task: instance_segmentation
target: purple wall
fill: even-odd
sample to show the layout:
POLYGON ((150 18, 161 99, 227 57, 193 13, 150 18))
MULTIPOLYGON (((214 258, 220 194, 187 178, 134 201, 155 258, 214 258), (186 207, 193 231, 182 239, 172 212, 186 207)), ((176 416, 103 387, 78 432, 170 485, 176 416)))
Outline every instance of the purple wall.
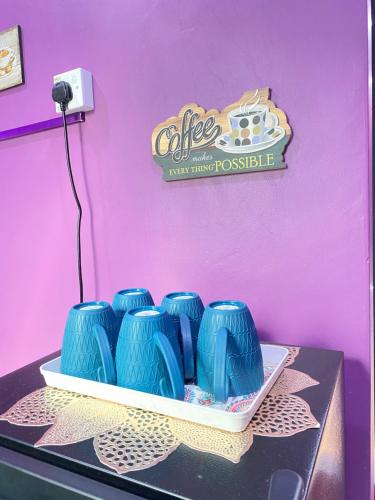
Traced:
MULTIPOLYGON (((115 289, 131 286, 148 286, 158 301, 168 290, 197 289, 206 303, 215 298, 236 298, 248 301, 263 339, 346 351, 347 444, 349 479, 348 498, 365 500, 369 493, 370 421, 368 147, 367 50, 367 2, 355 0, 280 1, 242 0, 147 1, 93 0, 2 0, 0 30, 17 23, 23 27, 26 85, 0 94, 0 130, 55 116, 50 97, 52 75, 81 65, 94 73, 96 109, 82 126, 71 126, 72 159, 85 211, 84 233, 86 297, 110 300, 115 289), (162 182, 160 169, 152 162, 150 138, 154 125, 177 112, 184 103, 195 102, 207 108, 222 108, 240 97, 245 90, 270 85, 274 101, 286 111, 295 134, 286 155, 289 170, 168 183, 162 182), (72 11, 68 20, 63 17, 67 4, 72 11)), ((78 298, 75 257, 75 210, 66 172, 61 129, 0 144, 0 195, 2 339, 0 375, 59 348, 67 309, 78 298)))

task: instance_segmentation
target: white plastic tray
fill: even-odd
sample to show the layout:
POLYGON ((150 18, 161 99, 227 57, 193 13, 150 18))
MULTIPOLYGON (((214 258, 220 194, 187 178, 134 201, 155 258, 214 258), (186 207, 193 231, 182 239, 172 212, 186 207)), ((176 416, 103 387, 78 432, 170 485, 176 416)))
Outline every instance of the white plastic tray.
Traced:
POLYGON ((194 386, 185 385, 185 401, 181 401, 98 382, 65 375, 60 372, 60 357, 43 364, 40 369, 47 385, 57 388, 109 401, 150 411, 232 432, 239 432, 245 429, 263 400, 281 373, 288 354, 288 349, 280 346, 261 344, 265 374, 265 382, 261 389, 256 393, 238 398, 229 398, 226 404, 216 403, 210 399, 210 395, 201 391, 194 386))

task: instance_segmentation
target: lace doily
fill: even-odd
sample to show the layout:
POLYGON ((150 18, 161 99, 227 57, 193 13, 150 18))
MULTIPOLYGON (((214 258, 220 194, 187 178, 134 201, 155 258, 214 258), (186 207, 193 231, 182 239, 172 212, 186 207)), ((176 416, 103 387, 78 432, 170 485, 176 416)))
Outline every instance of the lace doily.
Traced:
POLYGON ((94 449, 100 461, 104 464, 122 474, 131 471, 141 470, 152 466, 163 460, 179 446, 180 442, 170 429, 170 420, 166 417, 154 414, 154 422, 144 425, 139 426, 137 422, 129 423, 112 428, 94 437, 94 449))
POLYGON ((313 416, 310 411, 309 405, 301 398, 295 395, 289 394, 279 394, 275 395, 268 395, 254 416, 250 424, 253 429, 254 434, 264 436, 287 437, 303 431, 310 428, 319 428, 319 424, 313 416))
POLYGON ((284 368, 284 369, 277 381, 270 391, 268 395, 291 394, 301 391, 305 389, 320 384, 308 375, 302 372, 288 368, 284 368))
POLYGON ((289 353, 284 366, 289 366, 294 363, 295 360, 298 355, 299 355, 300 349, 299 347, 288 347, 289 353))
POLYGON ((126 422, 129 420, 127 407, 91 398, 78 399, 61 409, 56 418, 53 426, 49 428, 35 446, 58 445, 65 445, 79 442, 90 438, 115 426, 126 422))
POLYGON ((225 458, 235 463, 239 462, 241 457, 251 446, 253 442, 253 431, 250 424, 245 431, 238 433, 232 433, 194 423, 176 419, 171 419, 170 426, 173 433, 178 438, 180 442, 196 450, 211 453, 225 458))
MULTIPOLYGON (((254 436, 277 437, 287 437, 312 428, 318 428, 319 424, 311 412, 308 404, 295 393, 314 386, 319 383, 306 374, 286 367, 260 407, 247 428, 241 433, 232 433, 134 408, 107 402, 69 392, 46 387, 35 391, 21 399, 5 412, 0 418, 16 425, 29 426, 50 426, 34 446, 60 446, 92 439, 95 452, 101 463, 121 474, 148 468, 167 458, 179 445, 183 444, 195 450, 220 456, 235 463, 251 448, 254 436)), ((299 353, 299 348, 292 347, 286 365, 291 365, 299 353)))
POLYGON ((0 415, 0 420, 6 420, 11 423, 16 425, 31 426, 43 426, 53 424, 57 416, 62 409, 78 399, 86 398, 79 394, 53 388, 49 387, 45 387, 35 391, 21 399, 10 408, 2 415, 0 415))

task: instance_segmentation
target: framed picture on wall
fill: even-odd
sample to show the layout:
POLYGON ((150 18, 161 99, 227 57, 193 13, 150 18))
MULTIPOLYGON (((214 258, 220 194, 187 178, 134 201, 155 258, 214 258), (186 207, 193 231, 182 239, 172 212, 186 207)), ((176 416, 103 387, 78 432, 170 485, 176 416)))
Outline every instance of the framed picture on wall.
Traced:
POLYGON ((20 27, 18 25, 0 32, 0 91, 2 91, 16 86, 24 84, 24 75, 22 54, 21 31, 20 27))

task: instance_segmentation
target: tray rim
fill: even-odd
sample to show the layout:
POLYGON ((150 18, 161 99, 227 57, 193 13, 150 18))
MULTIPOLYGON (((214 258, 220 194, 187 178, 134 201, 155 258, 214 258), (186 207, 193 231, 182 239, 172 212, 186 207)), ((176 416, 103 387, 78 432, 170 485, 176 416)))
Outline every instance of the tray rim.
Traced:
POLYGON ((124 395, 129 394, 136 398, 146 395, 148 400, 155 403, 158 407, 151 410, 143 405, 138 405, 127 402, 120 402, 110 397, 106 398, 99 396, 94 396, 86 391, 78 390, 73 390, 70 386, 67 388, 67 384, 78 381, 77 379, 83 381, 91 387, 97 387, 106 388, 109 384, 59 373, 52 370, 48 370, 48 366, 61 359, 61 355, 42 364, 39 368, 47 386, 81 394, 101 400, 141 409, 192 422, 232 432, 239 432, 246 427, 269 392, 281 374, 290 350, 286 347, 272 344, 265 344, 261 343, 261 348, 272 348, 280 351, 284 351, 284 354, 267 381, 262 387, 252 404, 245 411, 237 412, 230 412, 220 409, 202 405, 193 404, 186 401, 177 400, 158 395, 143 392, 117 386, 110 385, 111 389, 124 395), (239 430, 231 430, 228 425, 224 425, 200 422, 197 418, 188 418, 188 414, 184 414, 184 418, 179 417, 169 412, 165 406, 169 401, 175 408, 185 409, 189 408, 194 411, 206 416, 215 416, 224 420, 232 422, 236 427, 242 422, 244 423, 239 430), (46 373, 60 378, 63 383, 58 386, 47 382, 46 373), (64 380, 68 383, 64 384, 64 380))

